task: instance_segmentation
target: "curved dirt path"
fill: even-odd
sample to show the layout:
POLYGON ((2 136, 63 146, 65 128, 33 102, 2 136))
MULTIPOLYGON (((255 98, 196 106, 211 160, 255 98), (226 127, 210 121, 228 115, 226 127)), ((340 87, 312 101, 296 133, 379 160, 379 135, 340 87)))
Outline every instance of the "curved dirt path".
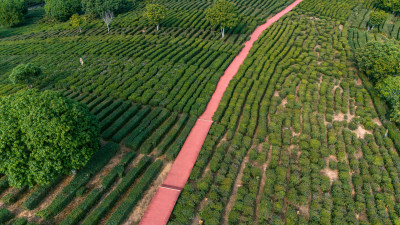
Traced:
POLYGON ((238 72, 239 68, 243 63, 255 41, 259 38, 263 31, 265 30, 272 24, 278 20, 284 15, 289 12, 303 0, 297 0, 270 19, 264 24, 258 27, 252 34, 250 40, 245 43, 245 46, 232 62, 226 70, 224 74, 219 81, 217 87, 210 100, 205 111, 200 117, 191 131, 173 165, 162 185, 157 190, 140 223, 140 225, 162 225, 167 224, 176 202, 188 179, 207 135, 212 124, 213 123, 212 118, 218 107, 222 97, 229 83, 234 76, 238 72))

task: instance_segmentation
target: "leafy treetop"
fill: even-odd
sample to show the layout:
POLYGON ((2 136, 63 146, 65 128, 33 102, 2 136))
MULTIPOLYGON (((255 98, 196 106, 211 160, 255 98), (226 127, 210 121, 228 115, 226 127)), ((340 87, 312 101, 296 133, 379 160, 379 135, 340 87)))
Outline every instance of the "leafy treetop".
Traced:
POLYGON ((26 0, 0 0, 0 25, 2 26, 11 27, 19 25, 25 21, 24 15, 27 13, 27 5, 25 1, 26 0))
POLYGON ((359 69, 367 74, 371 78, 377 81, 384 77, 392 75, 396 75, 400 73, 400 46, 393 41, 387 41, 383 42, 377 41, 373 41, 375 42, 370 42, 362 48, 358 49, 355 56, 359 69))
POLYGON ((12 71, 9 77, 10 81, 15 84, 19 83, 23 83, 30 84, 34 81, 34 79, 41 75, 42 72, 40 68, 33 64, 29 63, 27 64, 21 64, 15 67, 12 71))
POLYGON ((147 20, 150 25, 156 25, 157 27, 157 32, 159 29, 159 25, 162 20, 165 19, 166 15, 166 9, 164 6, 157 4, 148 4, 146 7, 144 12, 143 15, 147 20))
POLYGON ((59 93, 47 90, 43 92, 33 89, 27 89, 12 95, 0 98, 0 172, 7 175, 10 185, 17 187, 30 186, 37 184, 42 185, 47 184, 61 174, 69 174, 74 169, 78 169, 82 168, 99 148, 99 127, 97 118, 91 114, 85 105, 64 97, 59 93))
POLYGON ((237 11, 233 3, 230 2, 225 0, 216 0, 213 5, 213 6, 207 9, 206 12, 206 19, 214 26, 219 26, 221 30, 222 36, 223 38, 225 33, 225 28, 230 28, 235 27, 238 21, 237 17, 238 15, 237 11))

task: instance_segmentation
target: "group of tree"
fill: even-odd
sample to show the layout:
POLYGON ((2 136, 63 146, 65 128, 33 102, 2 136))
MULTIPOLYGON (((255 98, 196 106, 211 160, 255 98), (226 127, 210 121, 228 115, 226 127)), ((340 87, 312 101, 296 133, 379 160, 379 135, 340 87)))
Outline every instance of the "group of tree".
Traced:
POLYGON ((386 10, 387 10, 393 13, 399 13, 400 11, 400 0, 375 0, 376 5, 380 8, 386 10))
POLYGON ((25 20, 25 15, 28 11, 27 4, 25 0, 0 0, 0 24, 1 26, 10 27, 16 26, 22 24, 25 20))
POLYGON ((383 11, 371 11, 369 15, 368 30, 367 32, 375 27, 379 27, 379 26, 383 25, 388 17, 388 13, 387 13, 383 11))
POLYGON ((99 125, 96 117, 92 115, 85 105, 64 97, 60 93, 52 91, 40 91, 33 89, 26 89, 15 94, 0 98, 0 173, 6 174, 10 185, 17 187, 40 185, 47 184, 52 181, 61 174, 70 174, 72 170, 77 170, 83 167, 98 149, 100 141, 99 136, 99 125))
MULTIPOLYGON (((89 17, 99 17, 103 20, 107 27, 108 33, 110 30, 110 24, 114 18, 114 14, 121 12, 127 4, 127 0, 45 0, 45 11, 48 18, 55 21, 65 21, 70 20, 71 26, 78 28, 81 33, 82 28, 87 22, 89 17)), ((234 4, 226 0, 215 0, 214 4, 205 11, 206 20, 214 27, 219 27, 223 39, 226 29, 236 26, 238 19, 238 14, 234 4)), ((24 18, 27 11, 27 5, 26 0, 0 0, 0 24, 4 26, 15 26, 24 22, 24 18)), ((149 25, 156 26, 158 32, 161 22, 166 18, 167 12, 166 7, 161 4, 157 2, 149 2, 146 6, 143 12, 143 16, 149 25)))
POLYGON ((392 106, 392 120, 400 124, 400 51, 400 45, 397 41, 391 40, 383 41, 378 41, 370 42, 365 46, 356 51, 356 59, 359 69, 363 72, 375 83, 375 87, 380 95, 392 106))

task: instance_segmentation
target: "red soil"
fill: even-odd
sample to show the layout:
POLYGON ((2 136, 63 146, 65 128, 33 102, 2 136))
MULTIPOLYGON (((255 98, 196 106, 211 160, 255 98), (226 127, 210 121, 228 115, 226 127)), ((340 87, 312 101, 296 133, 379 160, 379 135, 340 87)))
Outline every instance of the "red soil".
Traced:
POLYGON ((218 107, 222 97, 229 83, 235 74, 238 72, 239 68, 243 63, 255 41, 258 39, 262 32, 301 2, 303 0, 296 0, 296 1, 270 19, 264 24, 258 27, 251 36, 250 40, 245 43, 245 46, 240 53, 236 56, 219 81, 217 87, 210 100, 205 111, 196 122, 182 148, 164 182, 158 189, 144 215, 139 225, 158 225, 167 224, 168 221, 176 202, 188 179, 207 135, 212 124, 213 123, 212 118, 218 107))

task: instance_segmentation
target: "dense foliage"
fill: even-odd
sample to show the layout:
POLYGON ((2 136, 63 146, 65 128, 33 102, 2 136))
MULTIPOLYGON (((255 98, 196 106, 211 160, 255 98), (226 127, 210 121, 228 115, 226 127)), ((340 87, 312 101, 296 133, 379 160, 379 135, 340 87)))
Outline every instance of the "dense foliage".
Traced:
POLYGON ((11 73, 9 77, 9 80, 13 83, 15 84, 20 83, 32 83, 42 72, 40 68, 33 64, 29 63, 27 64, 21 64, 14 68, 11 73))
POLYGON ((1 0, 0 3, 0 25, 3 26, 10 27, 18 25, 24 22, 25 20, 24 16, 27 12, 27 5, 25 1, 26 0, 1 0))
POLYGON ((393 77, 392 76, 381 80, 377 83, 375 87, 378 91, 379 94, 391 105, 393 109, 392 114, 392 119, 397 122, 400 123, 400 78, 399 76, 393 77))
POLYGON ((81 0, 82 8, 85 13, 88 14, 95 16, 99 16, 103 13, 109 11, 115 13, 121 12, 126 4, 127 0, 81 0))
POLYGON ((147 20, 150 26, 151 25, 155 25, 157 28, 158 31, 160 22, 165 19, 166 15, 166 9, 164 6, 157 4, 148 4, 146 7, 144 12, 143 15, 147 20))
POLYGON ((60 174, 69 174, 72 169, 79 169, 86 164, 89 159, 97 150, 99 146, 99 128, 97 120, 87 109, 84 105, 63 97, 58 93, 51 91, 40 92, 32 89, 21 91, 13 95, 0 98, 0 162, 0 172, 7 175, 10 185, 20 187, 27 185, 32 186, 36 184, 46 184, 53 180, 60 174))
POLYGON ((383 11, 371 11, 369 15, 369 24, 371 29, 375 27, 377 27, 383 24, 386 20, 388 16, 388 14, 383 11))
POLYGON ((59 21, 66 21, 75 13, 79 12, 81 7, 80 4, 80 0, 45 0, 45 10, 47 15, 52 19, 59 21))
POLYGON ((379 40, 374 42, 370 42, 362 48, 358 49, 355 56, 360 70, 366 73, 368 77, 372 78, 376 81, 387 76, 400 74, 400 46, 396 43, 392 41, 380 42, 379 40))
POLYGON ((216 0, 213 5, 213 6, 206 10, 206 17, 207 21, 211 23, 214 26, 218 26, 221 30, 222 37, 224 37, 226 28, 230 28, 235 27, 238 21, 238 15, 237 10, 234 4, 226 0, 216 0))
POLYGON ((377 6, 380 8, 390 11, 394 13, 396 13, 400 12, 400 1, 398 0, 375 0, 377 6))

